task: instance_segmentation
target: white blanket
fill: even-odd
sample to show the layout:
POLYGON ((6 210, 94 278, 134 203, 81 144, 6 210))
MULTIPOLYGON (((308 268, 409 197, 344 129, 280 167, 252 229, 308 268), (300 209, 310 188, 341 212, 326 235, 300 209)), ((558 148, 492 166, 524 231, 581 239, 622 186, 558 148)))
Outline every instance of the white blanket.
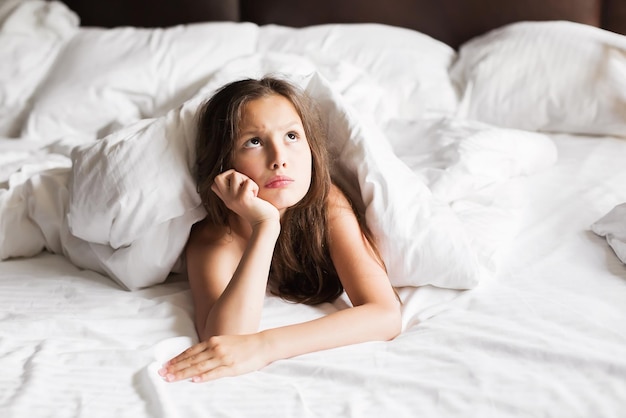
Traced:
MULTIPOLYGON (((11 0, 0 3, 0 136, 0 200, 0 411, 0 416, 243 417, 343 416, 446 417, 621 417, 626 397, 626 269, 603 239, 588 229, 616 235, 614 225, 623 225, 619 211, 600 219, 626 199, 625 141, 608 135, 623 136, 626 126, 623 68, 626 62, 626 38, 582 25, 559 22, 532 22, 504 27, 464 45, 459 52, 419 32, 381 25, 326 25, 299 29, 249 24, 202 24, 151 30, 133 28, 79 29, 77 17, 59 1, 11 0), (377 236, 393 282, 402 300, 403 333, 393 341, 359 344, 278 361, 258 372, 199 385, 186 382, 166 385, 155 372, 163 360, 195 341, 191 295, 179 257, 191 224, 203 216, 190 174, 194 133, 192 119, 199 102, 228 80, 272 72, 286 74, 318 100, 330 131, 334 180, 345 183, 377 236)), ((311 306, 288 303, 268 294, 260 327, 266 328, 313 319, 348 306, 345 294, 333 303, 311 306)))
MULTIPOLYGON (((192 99, 161 117, 141 120, 98 141, 89 140, 70 148, 72 167, 56 153, 50 154, 51 160, 62 160, 62 168, 40 165, 41 171, 21 172, 11 177, 9 189, 0 194, 3 213, 1 225, 6 236, 21 236, 21 240, 5 240, 0 252, 3 258, 11 256, 28 256, 44 248, 63 253, 77 265, 106 274, 128 289, 135 289, 163 282, 172 270, 179 271, 178 259, 192 225, 204 216, 192 177, 195 111, 200 103, 225 82, 248 76, 258 77, 267 73, 288 74, 319 103, 329 134, 331 155, 336 156, 335 179, 347 185, 359 185, 351 191, 364 209, 367 221, 377 237, 393 284, 397 286, 432 284, 441 287, 459 289, 472 288, 483 278, 496 273, 498 256, 516 232, 517 212, 523 201, 509 180, 544 169, 554 163, 557 156, 552 142, 544 135, 496 128, 482 124, 445 118, 425 119, 414 123, 413 130, 402 129, 414 136, 416 148, 400 154, 414 167, 407 166, 392 150, 393 126, 388 125, 386 132, 370 120, 367 109, 377 109, 379 97, 370 96, 369 101, 359 100, 360 113, 345 97, 363 97, 358 92, 372 88, 372 83, 358 69, 346 64, 318 64, 295 55, 266 53, 234 60, 212 76, 208 84, 192 99), (21 234, 25 227, 41 233, 21 234)), ((63 149, 59 143, 48 148, 63 149)))
MULTIPOLYGON (((63 257, 44 253, 30 259, 7 260, 0 264, 0 366, 5 371, 0 378, 0 410, 3 416, 47 416, 51 410, 58 417, 120 416, 125 417, 186 417, 221 416, 238 417, 345 416, 449 417, 486 416, 524 418, 531 416, 620 417, 626 392, 626 305, 626 270, 601 238, 588 231, 588 226, 620 201, 625 201, 623 159, 626 143, 613 138, 556 137, 560 160, 554 167, 525 179, 524 190, 529 200, 522 217, 520 230, 502 263, 495 281, 484 281, 474 290, 462 292, 425 286, 402 288, 404 332, 395 341, 360 344, 279 361, 256 373, 199 385, 187 382, 164 384, 154 370, 166 356, 190 343, 195 337, 189 284, 175 275, 162 284, 133 292, 122 291, 110 278, 76 268, 63 257)), ((345 307, 345 299, 317 307, 294 305, 269 296, 264 304, 263 328, 310 319, 345 307)))

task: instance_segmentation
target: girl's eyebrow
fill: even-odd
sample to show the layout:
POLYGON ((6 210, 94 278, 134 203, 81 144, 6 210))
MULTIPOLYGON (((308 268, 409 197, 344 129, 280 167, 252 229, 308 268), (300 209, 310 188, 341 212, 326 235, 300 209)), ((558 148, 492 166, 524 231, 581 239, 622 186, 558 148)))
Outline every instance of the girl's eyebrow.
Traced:
MULTIPOLYGON (((241 131, 239 135, 242 137, 260 133, 264 131, 264 127, 253 126, 249 126, 245 131, 241 131)), ((298 127, 302 126, 301 122, 297 120, 293 120, 278 127, 281 130, 288 130, 289 128, 298 127)))
POLYGON ((303 125, 302 124, 299 120, 294 120, 292 121, 287 123, 280 128, 287 130, 285 129, 291 128, 295 126, 299 127, 303 125))

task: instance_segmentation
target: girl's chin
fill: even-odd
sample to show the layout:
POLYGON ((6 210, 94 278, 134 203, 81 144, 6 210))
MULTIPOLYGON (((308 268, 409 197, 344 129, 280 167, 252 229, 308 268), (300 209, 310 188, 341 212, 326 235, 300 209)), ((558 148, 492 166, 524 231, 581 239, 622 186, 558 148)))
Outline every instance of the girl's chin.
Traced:
MULTIPOLYGON (((299 199, 293 198, 280 198, 278 199, 274 198, 270 198, 264 199, 270 203, 280 211, 281 215, 286 210, 291 207, 295 206, 304 196, 299 199)), ((263 197, 259 195, 259 197, 263 199, 263 197)))
POLYGON ((276 207, 281 214, 281 215, 288 209, 294 206, 297 202, 295 202, 292 204, 287 203, 283 202, 279 203, 269 202, 274 206, 276 207))

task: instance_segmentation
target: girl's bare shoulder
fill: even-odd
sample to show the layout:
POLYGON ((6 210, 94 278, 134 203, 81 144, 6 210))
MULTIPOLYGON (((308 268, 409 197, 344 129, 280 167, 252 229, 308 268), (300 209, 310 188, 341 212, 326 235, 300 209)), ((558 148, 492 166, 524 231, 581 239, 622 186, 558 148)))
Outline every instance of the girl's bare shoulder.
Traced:
POLYGON ((187 247, 213 247, 229 245, 236 241, 236 237, 229 226, 219 225, 209 222, 206 218, 203 220, 198 222, 192 226, 188 242, 187 247))

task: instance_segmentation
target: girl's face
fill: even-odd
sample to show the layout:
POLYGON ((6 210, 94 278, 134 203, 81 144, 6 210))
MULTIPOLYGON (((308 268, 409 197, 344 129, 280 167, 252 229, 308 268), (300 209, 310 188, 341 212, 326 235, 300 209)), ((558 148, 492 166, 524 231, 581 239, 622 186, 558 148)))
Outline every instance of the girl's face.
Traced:
POLYGON ((311 183, 312 161, 311 153, 301 120, 293 104, 286 98, 277 93, 248 102, 244 107, 239 135, 234 142, 233 168, 252 179, 259 187, 258 197, 271 203, 281 212, 297 203, 306 195, 311 183))

